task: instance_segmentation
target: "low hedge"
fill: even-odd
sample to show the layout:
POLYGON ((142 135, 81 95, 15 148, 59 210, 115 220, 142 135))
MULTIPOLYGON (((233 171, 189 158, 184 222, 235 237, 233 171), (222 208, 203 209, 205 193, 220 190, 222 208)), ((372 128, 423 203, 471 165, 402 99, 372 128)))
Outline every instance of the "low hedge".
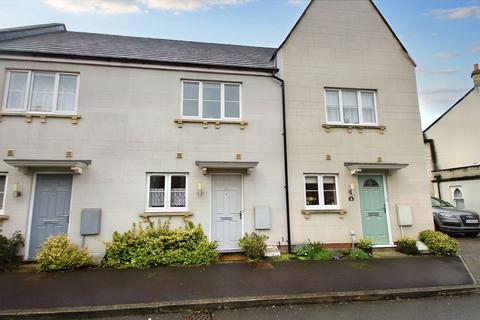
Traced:
POLYGON ((245 236, 240 239, 239 244, 249 258, 255 260, 261 259, 265 257, 265 253, 267 246, 265 241, 269 238, 265 235, 260 235, 256 233, 249 234, 245 234, 245 236))
POLYGON ((417 246, 417 241, 414 239, 406 237, 402 238, 398 241, 398 250, 403 253, 406 254, 411 255, 415 255, 419 253, 417 246))
POLYGON ((92 264, 92 260, 91 257, 86 250, 81 248, 74 244, 69 240, 67 235, 61 234, 63 235, 51 236, 43 244, 37 255, 38 270, 47 272, 56 271, 68 271, 80 269, 88 266, 92 264))
POLYGON ((0 271, 6 270, 16 266, 18 264, 17 255, 20 249, 24 244, 24 239, 20 232, 16 231, 10 238, 0 235, 0 271))
POLYGON ((170 230, 168 222, 163 224, 159 222, 158 224, 150 223, 144 228, 141 223, 138 228, 135 224, 132 229, 124 233, 114 232, 112 241, 106 243, 106 253, 102 261, 102 266, 106 267, 119 269, 132 268, 145 268, 166 265, 205 265, 213 263, 217 261, 219 256, 216 242, 209 242, 200 225, 196 226, 191 222, 187 222, 186 227, 170 230))
POLYGON ((425 243, 429 249, 432 254, 439 256, 456 256, 459 249, 459 245, 458 241, 443 233, 439 231, 426 230, 419 233, 419 240, 425 243))

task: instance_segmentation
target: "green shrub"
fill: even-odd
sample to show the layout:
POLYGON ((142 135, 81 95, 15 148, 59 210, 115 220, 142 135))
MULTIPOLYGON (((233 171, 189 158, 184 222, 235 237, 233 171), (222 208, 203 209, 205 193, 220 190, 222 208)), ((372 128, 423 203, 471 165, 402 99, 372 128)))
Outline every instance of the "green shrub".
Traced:
POLYGON ((266 240, 269 238, 265 235, 260 235, 256 233, 250 233, 252 234, 247 234, 242 238, 241 238, 239 242, 240 246, 244 251, 247 256, 251 259, 257 260, 263 258, 264 259, 266 247, 267 249, 266 240))
POLYGON ((24 239, 20 232, 18 231, 13 234, 11 238, 7 238, 0 234, 0 271, 8 269, 15 266, 18 262, 17 259, 17 255, 19 250, 24 244, 24 239))
POLYGON ((80 269, 92 264, 91 257, 86 250, 80 248, 69 240, 67 235, 59 235, 55 236, 50 236, 43 244, 37 255, 38 270, 43 271, 63 271, 80 269))
POLYGON ((355 260, 362 260, 369 259, 370 257, 370 255, 366 253, 366 252, 359 248, 354 248, 349 251, 349 258, 355 260))
POLYGON ((426 230, 419 233, 419 240, 425 243, 429 249, 432 254, 440 256, 456 256, 459 248, 459 244, 458 241, 443 233, 438 231, 426 230))
POLYGON ((333 260, 335 257, 335 252, 329 249, 320 249, 322 250, 317 250, 312 252, 310 257, 314 260, 333 260))
POLYGON ((416 242, 418 242, 414 239, 406 237, 402 238, 398 241, 398 250, 403 253, 406 254, 411 255, 415 255, 419 253, 416 242))
POLYGON ((187 222, 185 227, 171 230, 168 222, 161 224, 160 222, 156 225, 150 222, 144 229, 140 223, 138 229, 135 224, 132 229, 123 233, 115 232, 112 237, 112 241, 106 243, 106 253, 102 261, 102 266, 119 269, 130 268, 145 268, 163 265, 205 265, 216 262, 219 256, 216 242, 209 242, 200 225, 196 226, 191 222, 187 222))
POLYGON ((311 242, 309 239, 308 242, 303 244, 297 245, 294 250, 294 254, 298 256, 299 257, 306 257, 309 259, 313 259, 313 256, 315 253, 326 249, 326 246, 321 242, 311 242))
POLYGON ((372 240, 368 239, 362 239, 360 240, 359 240, 356 247, 366 252, 371 252, 373 248, 373 244, 372 240))
POLYGON ((275 258, 275 261, 282 262, 290 261, 296 259, 296 256, 294 254, 290 254, 286 253, 287 254, 283 254, 280 256, 275 258))

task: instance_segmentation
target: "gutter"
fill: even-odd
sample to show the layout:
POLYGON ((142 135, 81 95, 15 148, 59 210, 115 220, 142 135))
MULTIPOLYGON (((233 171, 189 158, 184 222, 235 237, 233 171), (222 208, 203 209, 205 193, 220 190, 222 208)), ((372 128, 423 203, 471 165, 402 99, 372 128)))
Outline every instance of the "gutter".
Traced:
POLYGON ((284 160, 285 182, 286 206, 287 235, 288 253, 292 252, 291 236, 290 217, 289 192, 288 167, 287 141, 286 116, 286 109, 285 86, 285 81, 281 78, 275 75, 276 72, 272 72, 272 77, 279 82, 282 90, 282 125, 283 133, 282 131, 283 138, 284 160))
MULTIPOLYGON (((423 137, 424 143, 428 144, 429 145, 430 153, 432 161, 432 167, 433 171, 438 171, 438 167, 436 150, 435 146, 434 141, 433 139, 428 139, 425 132, 423 132, 423 137)), ((441 191, 440 187, 441 179, 441 175, 439 174, 434 176, 434 180, 431 182, 436 183, 437 187, 438 197, 441 201, 442 199, 441 191)))

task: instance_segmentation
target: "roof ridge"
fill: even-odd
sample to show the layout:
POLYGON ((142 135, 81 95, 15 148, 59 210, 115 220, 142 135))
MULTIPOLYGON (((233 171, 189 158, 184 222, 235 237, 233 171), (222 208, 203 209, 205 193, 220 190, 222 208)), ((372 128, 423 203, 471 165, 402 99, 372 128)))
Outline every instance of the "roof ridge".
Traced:
POLYGON ((50 23, 48 24, 42 24, 25 26, 10 28, 0 29, 0 42, 3 41, 16 39, 30 37, 45 34, 59 32, 65 32, 66 30, 65 24, 61 23, 50 23))

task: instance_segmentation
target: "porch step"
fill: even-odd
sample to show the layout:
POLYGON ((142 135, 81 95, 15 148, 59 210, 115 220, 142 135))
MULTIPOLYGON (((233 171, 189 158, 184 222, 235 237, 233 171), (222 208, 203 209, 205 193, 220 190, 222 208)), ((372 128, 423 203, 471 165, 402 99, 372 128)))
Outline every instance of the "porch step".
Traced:
POLYGON ((224 263, 237 262, 243 262, 248 260, 247 256, 243 253, 223 253, 221 254, 220 255, 220 262, 224 263))
POLYGON ((265 252, 265 256, 268 257, 278 257, 282 254, 281 253, 277 246, 267 246, 267 248, 265 252))

